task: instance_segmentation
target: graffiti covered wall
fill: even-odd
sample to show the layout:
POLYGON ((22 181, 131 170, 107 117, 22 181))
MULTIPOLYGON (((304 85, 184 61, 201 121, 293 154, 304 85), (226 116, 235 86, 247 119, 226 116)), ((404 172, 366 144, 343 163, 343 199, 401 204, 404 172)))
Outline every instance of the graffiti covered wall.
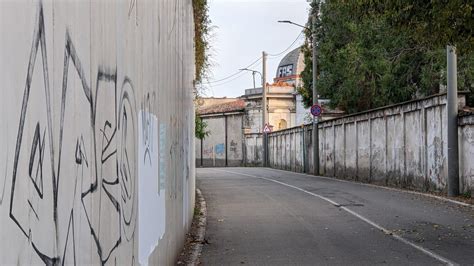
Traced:
POLYGON ((195 139, 195 143, 196 165, 200 167, 223 167, 227 166, 231 167, 242 166, 243 160, 243 132, 242 125, 243 113, 235 113, 231 114, 219 114, 204 116, 200 117, 207 126, 206 130, 210 133, 202 141, 199 139, 195 139))
POLYGON ((0 76, 2 81, 0 103, 0 264, 30 265, 38 264, 101 265, 172 264, 182 247, 192 214, 194 194, 194 147, 192 90, 194 73, 192 8, 190 0, 162 1, 126 0, 120 1, 0 1, 0 76), (148 239, 141 237, 151 223, 157 226, 148 239), (154 209, 153 215, 148 215, 143 210, 154 209))

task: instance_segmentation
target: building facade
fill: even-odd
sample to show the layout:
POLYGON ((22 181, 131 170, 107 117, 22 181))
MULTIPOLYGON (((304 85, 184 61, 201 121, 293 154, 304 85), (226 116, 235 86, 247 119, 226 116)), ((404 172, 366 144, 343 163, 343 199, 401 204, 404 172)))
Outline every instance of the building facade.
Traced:
POLYGON ((197 110, 197 114, 207 126, 205 129, 209 134, 203 139, 196 139, 196 154, 196 166, 206 167, 241 166, 243 162, 243 120, 245 112, 245 102, 240 99, 236 99, 229 101, 223 99, 216 101, 215 98, 202 99, 202 107, 197 110), (214 103, 221 102, 217 104, 209 105, 209 102, 214 103))
MULTIPOLYGON (((297 88, 302 85, 301 77, 301 73, 304 69, 304 57, 300 48, 296 48, 283 57, 279 64, 272 84, 267 84, 267 103, 268 123, 272 130, 280 130, 303 124, 304 122, 305 109, 302 103, 302 99, 297 92, 297 88)), ((260 133, 263 131, 262 112, 262 87, 258 88, 245 90, 245 94, 240 97, 246 102, 246 116, 244 122, 245 133, 260 133)))
MULTIPOLYGON (((196 166, 234 166, 241 165, 247 153, 260 154, 260 150, 246 150, 243 144, 245 138, 251 136, 256 137, 263 132, 263 124, 262 87, 258 88, 246 89, 244 94, 238 98, 201 98, 196 101, 197 113, 208 126, 209 135, 202 140, 196 139, 196 166)), ((280 62, 272 84, 267 83, 267 105, 268 123, 273 132, 310 123, 312 119, 308 108, 304 107, 302 96, 298 94, 297 88, 302 86, 301 73, 304 69, 304 57, 299 47, 288 53, 280 62)), ((340 116, 343 112, 327 108, 328 100, 320 100, 324 110, 323 120, 340 116)))

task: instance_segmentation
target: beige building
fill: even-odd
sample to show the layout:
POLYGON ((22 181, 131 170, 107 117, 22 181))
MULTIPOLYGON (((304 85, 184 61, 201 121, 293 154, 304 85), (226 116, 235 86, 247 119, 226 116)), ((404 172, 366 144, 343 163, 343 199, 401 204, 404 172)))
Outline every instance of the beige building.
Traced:
MULTIPOLYGON (((295 87, 289 84, 283 83, 278 83, 280 84, 267 85, 268 121, 273 130, 280 130, 297 125, 296 124, 295 87)), ((248 89, 245 94, 241 97, 245 102, 246 106, 245 111, 244 129, 246 133, 261 133, 263 129, 262 126, 262 88, 257 88, 255 89, 248 89)))
MULTIPOLYGON (((243 144, 246 137, 252 138, 263 132, 262 113, 262 88, 245 89, 245 94, 237 98, 200 98, 196 100, 197 113, 208 126, 210 134, 202 140, 196 139, 196 166, 236 166, 241 165, 248 154, 261 154, 259 150, 247 150, 243 144)), ((304 68, 304 58, 299 47, 289 53, 281 60, 272 84, 267 84, 267 99, 268 121, 273 131, 277 131, 310 123, 312 118, 308 108, 304 107, 301 96, 297 92, 297 88, 303 84, 300 75, 304 68)), ((341 112, 326 108, 328 100, 320 100, 324 110, 323 121, 341 115, 341 112)))
MULTIPOLYGON (((297 90, 302 84, 301 73, 305 67, 303 54, 300 48, 296 48, 287 54, 280 62, 278 67, 272 84, 267 83, 267 104, 268 122, 273 131, 281 130, 306 124, 311 123, 312 119, 309 109, 304 107, 302 96, 298 94, 297 90)), ((245 101, 245 114, 243 120, 243 129, 245 134, 252 133, 262 133, 263 129, 262 116, 262 88, 245 89, 245 94, 239 97, 241 99, 245 101)), ((221 104, 226 104, 238 100, 235 98, 227 98, 204 98, 198 100, 198 105, 200 109, 211 106, 221 104)), ((330 109, 328 105, 329 100, 320 99, 320 104, 323 108, 323 115, 319 120, 327 120, 343 115, 343 111, 330 109)))
POLYGON ((200 99, 201 105, 197 110, 197 114, 207 125, 206 130, 210 134, 203 139, 196 139, 195 143, 196 159, 196 165, 203 167, 242 166, 243 160, 243 120, 245 108, 245 103, 242 99, 222 98, 206 98, 200 99))
MULTIPOLYGON (((305 112, 296 88, 301 85, 301 78, 300 74, 304 68, 304 57, 299 48, 296 48, 285 56, 280 62, 273 80, 273 84, 267 84, 267 100, 268 122, 273 131, 280 130, 300 125, 304 123, 304 116, 305 112)), ((246 103, 246 117, 244 123, 245 133, 260 133, 263 131, 262 124, 262 88, 246 89, 245 94, 241 97, 246 103)))

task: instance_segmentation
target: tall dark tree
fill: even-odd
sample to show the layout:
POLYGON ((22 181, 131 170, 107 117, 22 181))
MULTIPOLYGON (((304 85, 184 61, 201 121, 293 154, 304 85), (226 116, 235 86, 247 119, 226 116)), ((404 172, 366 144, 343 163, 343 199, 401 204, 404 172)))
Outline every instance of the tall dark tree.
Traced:
MULTIPOLYGON (((459 89, 474 92, 474 62, 472 4, 465 1, 456 0, 446 1, 374 1, 366 0, 354 1, 333 0, 321 2, 314 0, 312 7, 318 15, 317 23, 318 67, 318 91, 321 97, 330 99, 333 106, 352 113, 438 93, 441 85, 446 84, 446 58, 445 45, 450 44, 458 46, 459 89), (449 2, 446 6, 440 2, 449 2)), ((312 68, 310 46, 305 44, 304 49, 306 67, 302 74, 304 86, 299 90, 308 106, 311 102, 312 68)), ((307 43, 311 42, 308 34, 307 43)))

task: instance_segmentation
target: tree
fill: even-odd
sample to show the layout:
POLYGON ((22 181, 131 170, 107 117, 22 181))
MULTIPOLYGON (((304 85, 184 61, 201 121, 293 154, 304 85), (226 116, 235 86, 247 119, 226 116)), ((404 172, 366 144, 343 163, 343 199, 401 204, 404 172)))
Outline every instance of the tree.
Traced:
MULTIPOLYGON (((338 107, 350 113, 361 111, 438 93, 441 84, 446 84, 446 58, 445 47, 447 43, 454 44, 459 48, 458 61, 459 74, 458 81, 460 90, 467 89, 474 93, 474 67, 472 29, 472 6, 459 0, 453 0, 462 6, 462 11, 455 10, 456 5, 444 5, 437 3, 443 1, 376 1, 364 0, 354 1, 333 0, 324 2, 314 1, 311 8, 318 14, 317 20, 318 70, 318 93, 324 98, 329 98, 333 107, 338 107), (455 19, 455 26, 448 26, 455 15, 461 17, 455 19), (433 29, 445 31, 437 35, 433 29)), ((311 102, 312 67, 310 46, 305 45, 304 50, 306 67, 302 74, 303 86, 299 90, 308 106, 311 102)), ((307 34, 307 45, 311 35, 307 34)))
POLYGON ((384 1, 383 6, 372 1, 365 1, 360 7, 374 12, 387 14, 390 23, 399 31, 407 32, 411 34, 418 44, 432 48, 445 48, 446 44, 455 45, 461 54, 472 52, 474 47, 474 18, 473 14, 474 2, 465 0, 447 0, 437 1, 433 0, 403 1, 384 1))
POLYGON ((195 137, 201 140, 202 140, 210 134, 210 131, 206 130, 208 126, 206 122, 200 117, 196 115, 195 120, 195 137))
POLYGON ((211 21, 209 17, 209 8, 207 0, 193 0, 194 25, 195 39, 194 37, 195 59, 195 85, 200 85, 204 79, 208 76, 208 72, 210 65, 209 55, 210 45, 209 38, 212 30, 211 21))
MULTIPOLYGON (((210 44, 209 40, 211 31, 212 31, 211 21, 209 17, 209 8, 207 0, 193 0, 194 30, 195 36, 194 36, 195 70, 194 96, 195 104, 202 93, 202 87, 200 86, 202 82, 208 75, 210 64, 209 56, 210 44)), ((195 137, 202 140, 210 134, 210 132, 206 130, 207 125, 196 113, 195 120, 195 137)))

